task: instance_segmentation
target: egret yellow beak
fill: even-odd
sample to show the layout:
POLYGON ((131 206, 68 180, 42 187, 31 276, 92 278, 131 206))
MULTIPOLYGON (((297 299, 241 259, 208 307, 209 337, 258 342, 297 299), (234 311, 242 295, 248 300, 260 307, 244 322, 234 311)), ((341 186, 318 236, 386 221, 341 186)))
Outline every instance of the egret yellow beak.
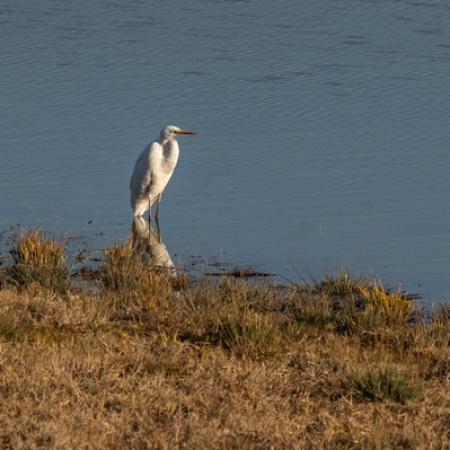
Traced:
POLYGON ((174 134, 187 135, 195 135, 199 133, 197 132, 185 130, 178 130, 174 132, 176 133, 174 134))

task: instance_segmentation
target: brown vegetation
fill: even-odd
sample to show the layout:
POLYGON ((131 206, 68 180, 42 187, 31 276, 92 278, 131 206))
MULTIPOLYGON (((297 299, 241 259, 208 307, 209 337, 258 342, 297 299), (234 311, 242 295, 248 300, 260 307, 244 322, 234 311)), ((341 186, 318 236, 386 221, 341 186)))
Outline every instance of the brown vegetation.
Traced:
POLYGON ((69 287, 68 270, 65 264, 64 258, 65 244, 64 240, 57 241, 54 237, 46 237, 42 231, 38 230, 36 231, 29 231, 20 236, 13 238, 10 243, 10 253, 12 257, 12 264, 8 267, 6 272, 10 280, 18 286, 25 288, 41 288, 56 292, 62 295, 66 293, 69 287))
MULTIPOLYGON (((352 278, 345 272, 316 281, 282 288, 233 279, 190 281, 185 277, 168 276, 142 264, 126 245, 108 249, 97 276, 97 289, 57 289, 42 278, 40 259, 23 252, 19 242, 11 266, 4 271, 0 299, 0 448, 121 449, 441 449, 450 447, 450 311, 440 307, 427 321, 407 295, 386 290, 379 282, 352 278), (16 276, 18 268, 28 276, 16 276)), ((42 260, 66 277, 63 258, 50 256, 56 250, 41 237, 33 237, 35 245, 50 253, 42 260)))

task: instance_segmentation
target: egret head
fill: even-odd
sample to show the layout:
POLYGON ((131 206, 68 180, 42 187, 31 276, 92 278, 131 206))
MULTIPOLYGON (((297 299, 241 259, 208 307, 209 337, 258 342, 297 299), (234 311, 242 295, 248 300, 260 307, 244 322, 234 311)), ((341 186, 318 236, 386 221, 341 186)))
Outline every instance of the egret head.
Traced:
POLYGON ((179 127, 173 125, 169 125, 162 129, 160 135, 161 139, 165 140, 177 138, 177 135, 193 135, 198 133, 195 133, 197 132, 180 129, 179 127))

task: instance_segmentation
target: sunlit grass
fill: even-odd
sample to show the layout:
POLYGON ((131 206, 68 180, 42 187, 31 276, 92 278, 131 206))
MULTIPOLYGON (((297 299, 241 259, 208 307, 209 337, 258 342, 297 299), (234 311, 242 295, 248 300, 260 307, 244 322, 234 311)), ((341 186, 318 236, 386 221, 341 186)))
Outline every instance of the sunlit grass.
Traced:
POLYGON ((49 242, 35 231, 15 243, 16 255, 4 267, 10 281, 0 285, 0 389, 2 393, 0 439, 1 448, 180 448, 318 448, 446 448, 450 384, 450 314, 447 305, 436 309, 431 317, 420 314, 411 319, 415 304, 409 297, 366 277, 354 277, 344 270, 319 281, 283 286, 228 277, 218 280, 190 278, 186 273, 177 278, 153 267, 126 242, 107 248, 100 266, 92 268, 92 284, 70 286, 64 269, 65 289, 59 292, 51 284, 42 289, 18 289, 14 286, 40 286, 37 274, 65 267, 63 244, 49 242))
POLYGON ((100 280, 103 287, 106 291, 114 294, 119 302, 126 302, 132 300, 139 301, 143 308, 148 309, 152 309, 167 301, 168 296, 172 296, 176 288, 181 288, 188 285, 186 277, 170 276, 166 273, 148 264, 139 254, 135 253, 133 248, 128 241, 124 243, 118 243, 111 247, 105 250, 104 260, 100 268, 100 280))
POLYGON ((346 270, 342 269, 335 275, 325 274, 323 280, 313 280, 312 284, 303 288, 303 292, 315 301, 307 300, 304 304, 300 303, 298 315, 301 320, 314 320, 322 323, 331 321, 337 324, 340 329, 345 332, 352 332, 367 331, 388 324, 404 325, 413 317, 414 305, 410 296, 402 292, 386 288, 379 281, 362 276, 352 277, 346 270))
POLYGON ((361 297, 370 305, 382 311, 386 317, 388 317, 397 322, 405 322, 409 317, 413 307, 411 300, 402 293, 398 292, 389 292, 380 284, 376 282, 373 282, 368 286, 361 287, 360 292, 361 297))
POLYGON ((12 265, 8 267, 7 272, 10 280, 18 286, 22 288, 29 288, 33 286, 38 286, 50 291, 61 294, 65 294, 69 288, 69 271, 65 263, 65 240, 57 240, 53 237, 48 237, 40 230, 26 232, 12 240, 10 252, 12 259, 12 265))

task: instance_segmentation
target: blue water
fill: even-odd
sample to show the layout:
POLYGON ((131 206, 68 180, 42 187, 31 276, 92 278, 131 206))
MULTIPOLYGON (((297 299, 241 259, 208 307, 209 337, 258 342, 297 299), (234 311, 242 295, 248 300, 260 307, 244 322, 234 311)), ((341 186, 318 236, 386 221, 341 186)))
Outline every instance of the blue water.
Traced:
POLYGON ((128 181, 137 155, 168 123, 201 131, 201 136, 181 138, 181 159, 164 197, 161 213, 161 229, 166 247, 180 265, 192 255, 258 267, 293 279, 344 265, 355 273, 371 273, 390 283, 438 300, 450 297, 450 151, 450 80, 450 6, 446 1, 344 0, 304 1, 232 0, 102 1, 2 0, 0 7, 0 229, 19 223, 90 237, 102 232, 104 241, 126 238, 131 226, 128 181))

